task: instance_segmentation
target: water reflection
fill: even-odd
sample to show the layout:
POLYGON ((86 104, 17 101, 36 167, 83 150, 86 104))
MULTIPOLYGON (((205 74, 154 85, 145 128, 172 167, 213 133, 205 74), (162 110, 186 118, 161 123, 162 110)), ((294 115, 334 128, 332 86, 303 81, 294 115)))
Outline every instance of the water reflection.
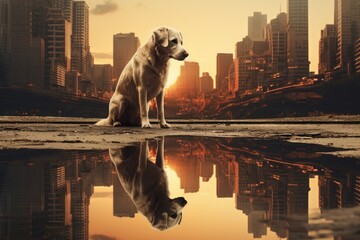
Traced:
POLYGON ((119 149, 110 149, 109 152, 110 157, 114 164, 119 179, 122 186, 131 198, 135 205, 138 211, 142 213, 154 227, 160 230, 164 230, 172 227, 180 223, 182 219, 182 208, 188 203, 183 197, 179 197, 172 199, 169 196, 168 182, 166 174, 164 170, 163 154, 164 150, 164 141, 162 137, 157 144, 156 161, 154 163, 149 160, 149 151, 148 142, 143 142, 136 146, 130 146, 119 149))
MULTIPOLYGON (((330 151, 330 148, 268 140, 190 137, 166 137, 165 141, 164 160, 165 166, 175 171, 185 198, 191 197, 189 207, 196 204, 194 199, 202 197, 191 194, 199 192, 204 183, 215 181, 214 190, 208 194, 215 194, 220 199, 231 198, 235 200, 234 210, 247 216, 247 233, 242 233, 242 239, 262 238, 267 239, 281 238, 292 239, 303 239, 323 236, 337 238, 358 239, 359 225, 334 225, 335 216, 351 216, 358 216, 351 222, 359 222, 359 208, 341 209, 360 205, 360 161, 356 159, 348 159, 316 153, 330 151), (318 181, 317 192, 317 200, 322 215, 313 217, 309 209, 309 201, 310 181, 315 175, 318 181), (319 218, 326 221, 318 224, 311 223, 319 218), (329 229, 331 233, 323 234, 321 229, 329 229)), ((89 229, 89 210, 90 198, 103 197, 100 193, 94 193, 94 186, 113 186, 112 194, 112 215, 117 216, 115 220, 108 216, 105 221, 121 221, 129 216, 133 219, 138 211, 132 200, 126 192, 119 180, 125 176, 116 173, 108 151, 92 151, 26 150, 16 151, 9 150, 0 152, 0 239, 91 239, 93 234, 100 234, 89 229)), ((148 164, 158 170, 159 159, 162 155, 162 148, 156 151, 156 142, 151 140, 148 154, 146 142, 132 147, 109 151, 114 161, 134 159, 147 159, 147 153, 152 163, 148 164)), ((171 239, 183 239, 195 230, 186 224, 196 220, 185 218, 179 228, 179 235, 171 239)), ((231 232, 229 239, 238 239, 232 227, 224 228, 231 223, 221 224, 227 221, 227 216, 214 216, 217 220, 218 230, 231 232)), ((204 201, 198 209, 193 209, 191 215, 201 217, 205 214, 204 209, 222 208, 209 201, 204 201)), ((196 229, 199 234, 209 232, 209 226, 204 225, 204 229, 196 229)), ((126 187, 128 192, 133 192, 130 187, 126 187)), ((128 230, 122 229, 122 235, 128 230)), ((145 216, 149 214, 140 210, 145 216)), ((140 161, 132 161, 136 165, 140 161)), ((140 229, 137 234, 142 234, 140 229)), ((170 188, 170 192, 176 189, 170 188)))

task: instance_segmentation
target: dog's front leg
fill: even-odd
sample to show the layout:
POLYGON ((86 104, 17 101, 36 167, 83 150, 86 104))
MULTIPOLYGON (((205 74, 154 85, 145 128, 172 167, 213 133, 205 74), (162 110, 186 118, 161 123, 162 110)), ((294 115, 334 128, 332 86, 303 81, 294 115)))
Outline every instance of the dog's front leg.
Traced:
POLYGON ((140 112, 141 124, 142 128, 151 128, 151 125, 149 121, 148 114, 149 106, 148 108, 147 96, 147 92, 145 88, 140 87, 138 88, 139 96, 139 102, 140 112))
POLYGON ((158 119, 160 123, 160 127, 163 128, 170 128, 171 126, 167 123, 165 119, 164 106, 164 92, 163 90, 157 95, 156 99, 157 111, 158 115, 158 119))
POLYGON ((137 167, 138 172, 142 172, 146 169, 148 158, 149 149, 148 142, 146 141, 140 143, 140 149, 138 163, 138 169, 137 167))
POLYGON ((160 168, 163 168, 164 166, 164 136, 161 136, 159 140, 157 140, 157 147, 156 160, 155 164, 160 168))

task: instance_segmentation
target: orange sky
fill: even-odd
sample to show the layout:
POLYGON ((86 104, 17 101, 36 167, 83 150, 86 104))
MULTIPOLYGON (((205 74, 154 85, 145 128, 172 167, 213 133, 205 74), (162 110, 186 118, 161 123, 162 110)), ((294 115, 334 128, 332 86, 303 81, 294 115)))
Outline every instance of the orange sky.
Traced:
MULTIPOLYGON (((216 54, 221 52, 234 54, 236 42, 241 41, 247 34, 247 19, 256 11, 260 11, 264 14, 267 14, 268 22, 280 12, 280 7, 283 12, 287 12, 287 0, 253 0, 249 1, 241 0, 185 0, 181 1, 149 0, 129 0, 125 1, 115 0, 87 0, 90 10, 90 39, 91 51, 95 58, 95 64, 112 63, 113 34, 133 32, 139 37, 141 44, 146 43, 155 27, 168 26, 180 30, 184 38, 184 46, 190 54, 186 61, 197 61, 200 66, 200 74, 207 71, 215 80, 216 70, 216 54)), ((334 0, 309 0, 309 56, 311 63, 311 71, 317 72, 318 60, 318 44, 320 37, 320 30, 324 28, 325 24, 333 24, 333 18, 334 0)), ((172 60, 169 76, 169 83, 173 83, 179 74, 182 63, 172 60)))

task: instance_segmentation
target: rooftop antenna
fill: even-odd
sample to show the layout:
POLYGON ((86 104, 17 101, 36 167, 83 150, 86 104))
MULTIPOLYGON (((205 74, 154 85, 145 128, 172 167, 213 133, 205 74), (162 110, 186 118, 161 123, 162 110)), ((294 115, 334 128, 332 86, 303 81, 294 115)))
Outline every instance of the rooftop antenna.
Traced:
POLYGON ((280 14, 282 11, 281 6, 281 2, 280 5, 280 14))

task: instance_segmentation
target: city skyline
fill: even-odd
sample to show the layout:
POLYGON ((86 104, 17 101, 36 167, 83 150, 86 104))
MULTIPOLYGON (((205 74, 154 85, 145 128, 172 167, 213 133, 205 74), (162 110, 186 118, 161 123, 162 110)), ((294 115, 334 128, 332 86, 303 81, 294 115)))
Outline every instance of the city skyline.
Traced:
MULTIPOLYGON (((198 234, 217 233, 222 226, 218 219, 227 214, 226 232, 248 240, 250 235, 255 238, 274 239, 275 235, 282 238, 290 239, 294 236, 304 238, 310 233, 299 227, 299 222, 290 217, 293 214, 305 217, 300 220, 307 222, 307 217, 319 211, 360 205, 360 188, 358 171, 349 171, 359 160, 349 159, 346 164, 341 164, 341 158, 312 153, 316 148, 310 145, 304 153, 304 145, 267 140, 226 138, 182 137, 166 137, 164 153, 165 171, 169 181, 169 190, 173 196, 183 195, 189 202, 181 227, 167 233, 172 234, 180 229, 182 237, 193 233, 194 226, 199 230, 198 234), (333 162, 333 167, 320 167, 313 162, 321 163, 333 162), (195 220, 199 215, 209 217, 207 222, 195 220), (218 206, 209 212, 202 210, 214 205, 218 206), (278 149, 278 144, 286 145, 285 155, 282 147, 278 149), (242 233, 237 233, 239 228, 245 229, 242 233)), ((33 154, 28 154, 33 150, 24 150, 19 152, 5 153, 4 158, 0 163, 4 187, 0 188, 0 203, 3 223, 2 228, 10 230, 1 232, 0 236, 22 239, 26 236, 42 237, 47 236, 55 237, 66 234, 65 239, 89 239, 93 234, 122 235, 139 236, 138 228, 142 229, 141 236, 151 229, 148 222, 144 222, 127 194, 122 187, 107 150, 76 151, 48 150, 34 150, 33 154), (9 217, 12 218, 8 225, 4 224, 9 217), (11 204, 6 204, 10 199, 14 199, 11 204), (124 230, 118 226, 127 226, 124 230)), ((149 161, 156 161, 155 141, 149 141, 149 161)), ((163 232, 157 239, 168 239, 168 235, 163 232)))
MULTIPOLYGON (((154 2, 150 0, 139 2, 116 3, 115 1, 102 1, 98 0, 88 2, 92 16, 90 20, 90 43, 95 59, 95 63, 112 63, 112 34, 134 32, 139 38, 141 45, 147 42, 153 29, 163 25, 173 27, 181 31, 184 37, 184 44, 190 54, 188 61, 194 61, 199 63, 201 72, 208 72, 215 80, 216 72, 216 53, 235 53, 235 44, 240 41, 247 35, 248 27, 248 17, 252 16, 254 12, 260 12, 267 15, 268 22, 273 19, 281 12, 287 12, 287 0, 277 0, 276 2, 266 3, 256 0, 251 3, 243 3, 235 1, 230 1, 226 4, 215 1, 211 3, 206 3, 205 11, 201 10, 203 2, 187 2, 179 4, 173 3, 171 9, 176 9, 176 12, 186 12, 186 15, 180 14, 170 18, 162 12, 168 11, 168 5, 160 1, 154 2), (114 27, 102 27, 107 22, 118 22, 114 27), (193 17, 188 16, 193 16, 200 20, 195 23, 192 21, 193 17), (139 14, 147 20, 143 23, 139 14), (223 10, 219 12, 219 6, 222 6, 223 10), (98 9, 103 9, 99 14, 98 9)), ((309 1, 309 49, 310 71, 318 72, 318 43, 321 31, 325 25, 333 23, 334 19, 334 0, 326 0, 327 3, 316 1, 309 1)), ((180 63, 172 60, 169 76, 169 82, 174 83, 180 74, 180 63)))
MULTIPOLYGON (((178 24, 183 35, 189 35, 189 41, 185 41, 185 48, 193 54, 184 64, 174 60, 170 68, 165 101, 171 117, 226 118, 242 118, 251 114, 258 116, 273 117, 289 115, 303 116, 313 112, 322 113, 354 113, 356 108, 351 106, 346 109, 337 105, 337 97, 344 92, 352 103, 358 94, 343 81, 334 94, 329 94, 331 84, 344 79, 357 79, 360 72, 360 52, 358 31, 360 19, 360 15, 356 9, 360 7, 358 0, 334 0, 332 5, 335 10, 332 14, 325 14, 330 19, 324 19, 318 14, 311 13, 315 7, 306 0, 287 0, 285 12, 279 0, 279 9, 274 11, 274 5, 265 4, 260 7, 253 4, 247 8, 248 13, 234 3, 228 4, 239 10, 233 16, 234 20, 228 21, 226 16, 222 17, 223 12, 229 13, 227 5, 216 15, 216 25, 210 17, 201 17, 203 13, 212 14, 214 6, 210 4, 206 11, 199 11, 198 3, 194 3, 188 13, 197 12, 200 20, 189 30, 189 17, 166 18, 161 14, 156 14, 145 24, 139 24, 140 20, 146 18, 145 12, 158 5, 143 8, 145 3, 136 5, 117 3, 112 0, 104 1, 97 5, 89 6, 86 1, 62 0, 32 0, 27 4, 22 5, 22 0, 0 0, 0 11, 5 13, 0 20, 0 85, 5 88, 16 87, 15 94, 25 90, 31 95, 37 89, 36 97, 46 98, 47 89, 54 96, 73 99, 84 98, 83 108, 88 108, 87 103, 94 98, 101 105, 111 97, 121 71, 138 47, 151 39, 153 27, 145 30, 146 24, 150 25, 154 21, 168 22, 167 26, 178 24), (286 94, 294 90, 298 92, 309 91, 309 98, 314 91, 323 97, 317 97, 318 101, 303 102, 296 98, 287 99, 286 94), (109 45, 102 43, 111 53, 101 53, 93 42, 106 39, 108 32, 111 37, 109 45), (90 32, 105 20, 110 27, 101 29, 101 34, 90 37, 90 32), (267 111, 263 106, 273 109, 285 99, 289 109, 282 108, 281 112, 267 111), (118 27, 108 24, 119 21, 106 18, 113 15, 125 17, 118 27), (142 16, 135 19, 125 15, 130 12, 127 8, 142 16), (310 20, 313 15, 327 23, 320 26, 318 22, 310 20), (314 22, 318 24, 320 30, 313 34, 311 28, 314 22), (209 81, 216 89, 212 90, 200 84, 209 81), (241 25, 240 17, 247 20, 247 28, 241 25), (254 107, 250 112, 246 103, 249 99, 254 107), (325 102, 333 101, 332 109, 327 109, 325 102), (315 44, 319 50, 313 51, 309 45, 315 44), (310 60, 315 67, 309 72, 310 60), (319 55, 312 61, 311 54, 319 55), (330 60, 337 60, 336 67, 330 60), (63 92, 70 96, 57 95, 63 92), (204 72, 208 77, 200 78, 204 72), (320 75, 314 74, 317 68, 320 75), (178 19, 185 20, 179 23, 178 19)), ((42 100, 40 106, 31 105, 27 107, 10 105, 5 109, 12 114, 26 113, 37 114, 44 111, 68 114, 65 106, 59 105, 59 109, 48 108, 42 100)), ((154 13, 164 10, 162 5, 157 7, 154 13)), ((6 96, 13 93, 4 89, 6 96)), ((174 5, 176 9, 182 11, 180 7, 174 5)))

